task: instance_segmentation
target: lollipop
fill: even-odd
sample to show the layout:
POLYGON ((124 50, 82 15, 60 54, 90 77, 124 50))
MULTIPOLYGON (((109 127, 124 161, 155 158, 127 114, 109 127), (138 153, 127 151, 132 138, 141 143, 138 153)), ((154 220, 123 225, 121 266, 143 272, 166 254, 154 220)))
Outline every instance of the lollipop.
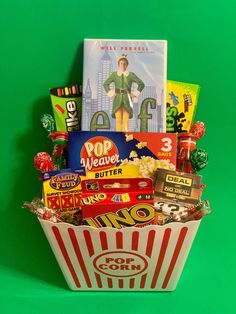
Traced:
POLYGON ((48 135, 48 137, 52 140, 53 144, 52 160, 53 162, 54 168, 55 170, 60 169, 66 168, 66 161, 67 157, 66 155, 67 151, 68 133, 68 132, 61 131, 57 131, 48 135))
POLYGON ((192 125, 190 129, 190 133, 195 136, 197 140, 201 139, 205 133, 206 128, 204 123, 199 121, 196 122, 192 125))
POLYGON ((208 161, 208 155, 206 151, 201 149, 194 149, 190 154, 190 160, 192 168, 196 171, 198 171, 202 169, 207 165, 208 161))
POLYGON ((178 144, 177 167, 177 171, 180 171, 188 173, 194 173, 199 170, 204 168, 207 163, 207 154, 205 151, 197 149, 196 145, 198 140, 202 138, 205 133, 205 126, 203 122, 198 121, 194 123, 191 127, 189 132, 180 133, 178 136, 178 144))
POLYGON ((42 124, 43 126, 49 134, 48 137, 52 140, 53 144, 53 150, 51 158, 52 158, 53 168, 55 170, 66 168, 66 163, 67 155, 66 157, 67 152, 68 132, 60 131, 55 131, 55 123, 53 117, 49 114, 44 114, 41 119, 42 124))
POLYGON ((44 114, 41 119, 41 122, 43 126, 49 134, 55 132, 55 123, 53 117, 49 114, 44 114))
POLYGON ((53 170, 53 165, 51 157, 48 153, 44 152, 40 152, 36 154, 34 158, 34 165, 36 169, 43 173, 44 172, 45 172, 53 170))
POLYGON ((177 171, 189 173, 193 173, 194 171, 192 168, 190 161, 190 152, 196 149, 196 140, 197 140, 196 136, 191 133, 185 132, 184 133, 180 133, 178 137, 178 146, 177 165, 177 171))

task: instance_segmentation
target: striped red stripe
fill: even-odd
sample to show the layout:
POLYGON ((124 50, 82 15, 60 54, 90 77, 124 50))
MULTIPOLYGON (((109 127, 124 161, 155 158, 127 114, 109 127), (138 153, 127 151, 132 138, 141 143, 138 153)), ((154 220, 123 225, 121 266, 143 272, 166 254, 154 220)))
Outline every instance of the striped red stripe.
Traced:
POLYGON ((178 258, 180 252, 185 238, 187 233, 188 229, 187 227, 183 227, 180 232, 178 240, 172 257, 168 270, 166 276, 162 285, 162 287, 164 290, 167 286, 173 271, 178 258))
POLYGON ((52 229, 53 232, 58 244, 65 261, 73 279, 76 286, 76 287, 80 288, 81 286, 78 278, 75 271, 68 254, 61 236, 59 231, 57 227, 55 226, 53 226, 52 229))
POLYGON ((87 285, 90 289, 92 286, 92 285, 87 271, 83 258, 78 242, 74 231, 72 228, 68 228, 68 232, 74 249, 77 259, 79 263, 85 279, 87 285))
POLYGON ((102 231, 100 232, 99 233, 100 239, 102 250, 107 250, 108 248, 108 244, 107 239, 106 232, 102 231))
POLYGON ((94 256, 94 251, 93 244, 91 238, 90 232, 88 230, 84 230, 84 232, 83 232, 87 248, 90 258, 93 254, 94 256))
POLYGON ((149 257, 151 257, 152 252, 154 243, 155 235, 156 231, 155 233, 155 230, 150 230, 148 236, 146 251, 146 255, 149 257))
POLYGON ((134 231, 132 234, 132 250, 133 250, 137 251, 138 249, 139 237, 139 233, 138 231, 134 231))
POLYGON ((119 288, 123 288, 123 279, 118 279, 118 284, 119 288))
POLYGON ((108 286, 109 288, 113 288, 113 282, 111 278, 107 278, 108 286))
POLYGON ((95 272, 94 275, 95 273, 95 277, 97 282, 98 288, 102 288, 103 287, 102 284, 101 278, 99 274, 95 272))
POLYGON ((169 228, 165 230, 163 238, 159 255, 156 266, 153 278, 151 283, 151 287, 152 289, 155 288, 159 275, 163 262, 166 251, 168 244, 171 232, 171 229, 169 228))
POLYGON ((122 249, 123 247, 123 236, 122 232, 116 232, 116 245, 117 249, 122 249))
POLYGON ((145 275, 142 275, 140 283, 140 288, 144 288, 145 286, 147 274, 143 274, 145 275))
MULTIPOLYGON (((146 243, 144 243, 143 250, 148 258, 156 259, 153 277, 151 278, 151 289, 155 289, 159 278, 163 265, 170 240, 171 232, 172 232, 171 228, 167 228, 164 232, 162 239, 159 253, 155 256, 153 256, 153 249, 155 244, 156 238, 158 235, 156 230, 150 230, 147 235, 146 243)), ((179 258, 188 231, 188 227, 183 227, 179 233, 172 256, 171 257, 161 288, 165 290, 168 286, 174 273, 177 262, 179 258)), ((83 257, 83 251, 77 238, 73 228, 68 228, 67 230, 77 259, 81 269, 81 273, 88 288, 92 288, 92 283, 88 271, 87 266, 83 257)), ((65 245, 63 238, 63 234, 61 234, 58 227, 52 225, 52 231, 56 240, 69 271, 77 288, 81 288, 81 283, 76 272, 73 264, 65 245)), ((108 235, 105 231, 100 231, 98 235, 101 247, 97 248, 94 244, 90 231, 84 229, 83 233, 89 257, 92 257, 97 251, 102 249, 102 251, 108 250, 109 246, 108 235)), ((138 252, 141 247, 139 231, 133 231, 130 240, 130 250, 138 252)), ((114 235, 115 237, 115 241, 116 249, 124 249, 124 236, 122 231, 116 231, 114 235)), ((93 278, 95 277, 98 288, 103 288, 102 276, 95 271, 93 278)), ((143 290, 146 286, 148 277, 146 273, 141 276, 139 286, 143 290)), ((136 278, 130 278, 128 282, 129 289, 133 289, 138 282, 135 282, 136 278)), ((118 277, 116 284, 120 289, 124 288, 125 280, 118 277)), ((107 282, 108 288, 114 288, 114 281, 115 279, 107 277, 107 282)))
POLYGON ((129 283, 129 287, 132 288, 134 288, 135 279, 133 278, 131 278, 129 283))

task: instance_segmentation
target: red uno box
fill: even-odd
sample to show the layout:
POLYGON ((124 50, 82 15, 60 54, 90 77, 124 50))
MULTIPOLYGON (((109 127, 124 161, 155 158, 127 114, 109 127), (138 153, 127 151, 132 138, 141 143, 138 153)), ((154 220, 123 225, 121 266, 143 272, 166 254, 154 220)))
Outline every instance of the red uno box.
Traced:
POLYGON ((83 216, 84 224, 96 227, 113 227, 119 229, 123 227, 140 225, 141 226, 152 223, 155 217, 154 200, 154 196, 153 181, 148 178, 134 178, 120 179, 115 178, 111 179, 85 180, 82 183, 81 207, 83 216))
POLYGON ((103 131, 98 132, 82 131, 69 132, 68 157, 69 167, 75 169, 83 165, 87 171, 94 172, 99 172, 95 178, 105 178, 113 175, 112 170, 115 171, 117 167, 121 167, 120 177, 124 175, 122 167, 129 165, 135 165, 140 168, 137 177, 154 177, 154 172, 159 168, 163 168, 175 171, 176 165, 177 135, 173 133, 144 133, 107 132, 103 131), (111 171, 106 170, 111 169, 111 171))
POLYGON ((175 289, 179 279, 197 230, 201 221, 190 221, 186 223, 171 223, 163 226, 151 225, 140 228, 134 227, 129 227, 118 230, 114 228, 96 228, 85 226, 75 226, 65 223, 54 223, 44 220, 39 220, 42 226, 70 289, 80 291, 170 291, 175 289))

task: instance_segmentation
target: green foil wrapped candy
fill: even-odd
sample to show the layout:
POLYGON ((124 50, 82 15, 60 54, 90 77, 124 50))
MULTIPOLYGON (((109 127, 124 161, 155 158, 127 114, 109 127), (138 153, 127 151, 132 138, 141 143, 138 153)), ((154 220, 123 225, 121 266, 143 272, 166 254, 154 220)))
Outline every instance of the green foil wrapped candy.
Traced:
POLYGON ((44 114, 41 119, 41 122, 44 128, 49 134, 53 133, 57 130, 55 130, 55 125, 54 118, 49 114, 44 114))
POLYGON ((201 149, 194 149, 190 154, 190 162, 192 167, 195 171, 199 171, 203 169, 208 163, 208 155, 206 151, 201 149))

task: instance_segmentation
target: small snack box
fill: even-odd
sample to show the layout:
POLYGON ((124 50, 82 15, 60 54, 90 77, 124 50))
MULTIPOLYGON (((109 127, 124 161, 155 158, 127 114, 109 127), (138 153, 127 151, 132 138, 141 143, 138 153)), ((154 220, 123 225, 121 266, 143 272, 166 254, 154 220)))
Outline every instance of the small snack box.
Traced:
POLYGON ((173 81, 167 81, 166 114, 166 132, 176 132, 180 133, 185 132, 189 132, 194 118, 197 106, 200 89, 200 85, 181 82, 173 81))

